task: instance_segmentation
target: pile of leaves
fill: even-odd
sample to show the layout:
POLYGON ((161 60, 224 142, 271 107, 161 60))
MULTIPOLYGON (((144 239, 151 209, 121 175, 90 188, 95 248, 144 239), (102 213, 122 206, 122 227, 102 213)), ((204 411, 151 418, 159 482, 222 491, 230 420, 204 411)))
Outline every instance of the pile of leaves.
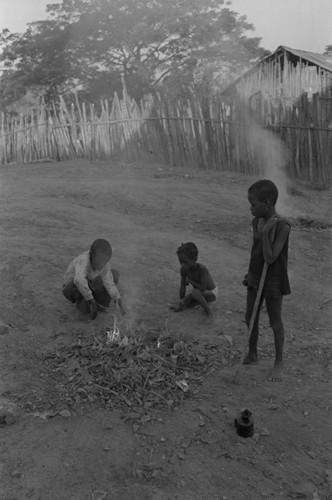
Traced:
POLYGON ((158 407, 171 407, 180 403, 182 399, 197 391, 198 386, 208 372, 212 371, 217 363, 227 364, 218 345, 199 343, 178 338, 137 335, 119 343, 107 343, 105 332, 98 332, 91 338, 81 338, 69 346, 63 346, 47 356, 44 361, 56 377, 63 389, 67 402, 73 406, 88 402, 98 402, 98 405, 108 408, 125 408, 149 410, 158 407))

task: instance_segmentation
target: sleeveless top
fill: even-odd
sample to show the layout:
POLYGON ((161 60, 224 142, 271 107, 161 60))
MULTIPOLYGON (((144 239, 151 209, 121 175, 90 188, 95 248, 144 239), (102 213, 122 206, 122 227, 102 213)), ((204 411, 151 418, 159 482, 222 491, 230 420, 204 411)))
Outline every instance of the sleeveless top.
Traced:
MULTIPOLYGON (((283 295, 287 295, 291 293, 287 270, 289 235, 288 235, 283 248, 276 260, 268 267, 264 286, 262 296, 267 297, 279 297, 283 295)), ((253 228, 253 241, 247 281, 249 286, 258 289, 261 276, 264 264, 263 247, 263 233, 258 230, 258 225, 259 219, 255 217, 252 222, 253 228)), ((290 226, 290 222, 287 220, 282 218, 278 218, 275 235, 277 235, 281 228, 286 224, 290 226)))

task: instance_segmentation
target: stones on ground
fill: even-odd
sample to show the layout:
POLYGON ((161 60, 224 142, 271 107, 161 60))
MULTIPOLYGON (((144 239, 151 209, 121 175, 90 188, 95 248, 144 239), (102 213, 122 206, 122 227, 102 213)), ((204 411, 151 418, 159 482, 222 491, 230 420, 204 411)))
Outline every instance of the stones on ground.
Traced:
POLYGON ((133 424, 132 428, 134 433, 137 433, 138 429, 139 431, 140 426, 137 424, 133 424))
POLYGON ((186 481, 182 480, 181 479, 177 485, 177 487, 178 489, 186 487, 187 485, 186 481))
POLYGON ((0 335, 5 335, 9 333, 10 329, 10 328, 7 324, 3 323, 3 322, 0 318, 0 335))
POLYGON ((71 412, 68 410, 65 409, 61 411, 60 410, 59 415, 60 415, 65 418, 67 418, 71 416, 71 412))
POLYGON ((260 436, 269 436, 270 434, 270 432, 266 429, 264 427, 260 433, 260 436))
POLYGON ((16 404, 15 404, 4 399, 0 399, 0 425, 10 425, 14 423, 17 419, 19 414, 19 409, 16 404))
POLYGON ((95 490, 91 495, 90 500, 108 500, 108 493, 105 491, 99 490, 95 490))
POLYGON ((37 412, 33 413, 33 417, 34 416, 37 418, 39 418, 45 421, 52 417, 56 416, 57 414, 57 412, 51 411, 45 411, 43 412, 37 412))
POLYGON ((16 478, 20 478, 22 477, 22 473, 19 469, 15 469, 11 472, 10 476, 11 474, 11 477, 16 478))
POLYGON ((106 430, 112 430, 114 429, 114 425, 110 423, 106 423, 103 425, 103 429, 106 430))
POLYGON ((276 410, 280 409, 280 405, 276 403, 272 403, 268 405, 268 409, 271 410, 276 410))
POLYGON ((200 418, 199 427, 205 427, 206 425, 206 423, 203 417, 201 415, 200 418))

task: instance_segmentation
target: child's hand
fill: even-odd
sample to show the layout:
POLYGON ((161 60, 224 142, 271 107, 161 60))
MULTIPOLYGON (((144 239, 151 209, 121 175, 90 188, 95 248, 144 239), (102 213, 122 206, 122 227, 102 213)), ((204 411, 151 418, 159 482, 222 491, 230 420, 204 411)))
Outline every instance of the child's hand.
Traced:
POLYGON ((243 285, 247 287, 248 285, 248 274, 246 274, 242 282, 243 285))
POLYGON ((91 317, 92 320, 96 319, 98 310, 97 307, 97 305, 94 299, 93 299, 88 302, 89 304, 89 306, 91 317))
POLYGON ((276 224, 278 220, 278 218, 279 217, 275 216, 271 218, 266 222, 266 223, 263 228, 263 232, 265 233, 269 233, 271 230, 276 224))

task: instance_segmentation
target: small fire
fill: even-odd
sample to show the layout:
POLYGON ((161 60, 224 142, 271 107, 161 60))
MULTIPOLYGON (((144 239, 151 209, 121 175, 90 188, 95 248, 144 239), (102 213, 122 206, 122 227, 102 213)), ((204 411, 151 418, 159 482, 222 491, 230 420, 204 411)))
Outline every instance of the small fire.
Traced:
POLYGON ((114 343, 118 341, 120 337, 120 331, 117 327, 115 330, 111 331, 107 331, 107 343, 114 343))
POLYGON ((114 316, 113 330, 107 328, 106 332, 107 334, 107 343, 115 343, 119 341, 120 339, 120 331, 118 327, 117 328, 117 323, 116 316, 114 316))

